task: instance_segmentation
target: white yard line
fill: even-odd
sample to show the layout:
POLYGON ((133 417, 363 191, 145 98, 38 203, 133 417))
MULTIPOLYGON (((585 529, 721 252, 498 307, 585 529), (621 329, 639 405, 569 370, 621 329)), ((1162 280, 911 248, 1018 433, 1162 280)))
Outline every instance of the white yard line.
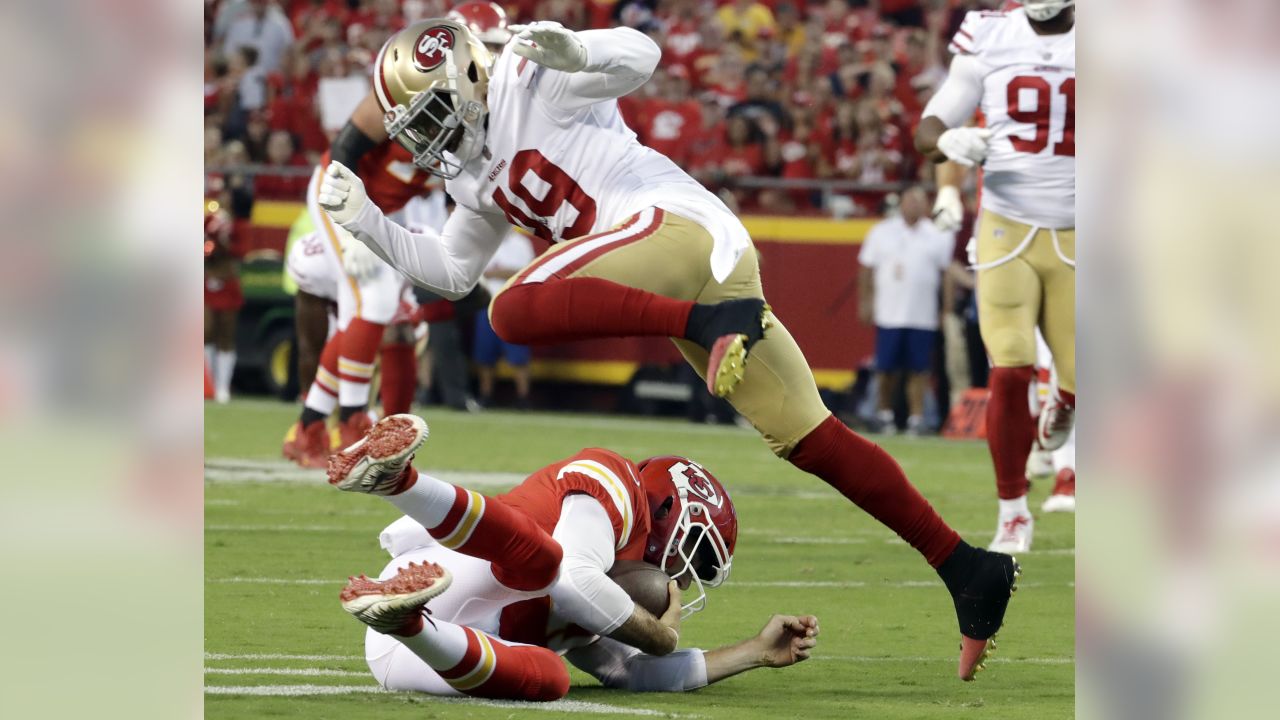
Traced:
POLYGON ((256 667, 254 668, 206 668, 204 672, 208 675, 275 675, 321 677, 357 677, 372 678, 370 671, 363 672, 322 668, 268 668, 256 667))
POLYGON ((263 661, 272 660, 307 661, 315 662, 338 661, 365 661, 364 657, 360 655, 334 655, 312 654, 262 653, 236 654, 227 653, 204 653, 204 659, 208 661, 243 660, 263 661))
MULTIPOLYGON (((956 657, 898 656, 885 657, 869 656, 826 656, 819 654, 813 656, 813 660, 838 662, 863 663, 956 663, 956 657)), ((1007 664, 1058 665, 1070 665, 1076 661, 1071 657, 1041 657, 1019 658, 992 656, 985 662, 1007 664)))
MULTIPOLYGON (((326 476, 323 470, 302 468, 287 460, 258 460, 229 457, 206 458, 205 465, 205 478, 207 482, 235 483, 254 482, 267 482, 305 484, 321 486, 326 484, 326 476)), ((482 472, 443 470, 436 471, 432 470, 430 474, 448 482, 473 488, 510 487, 524 480, 526 476, 520 473, 500 472, 482 472)))
MULTIPOLYGON (((541 711, 557 713, 587 713, 678 718, 696 718, 702 716, 674 713, 652 709, 614 706, 602 703, 571 700, 564 700, 542 703, 489 700, 454 697, 434 697, 414 692, 413 696, 428 704, 455 704, 501 708, 523 711, 541 711)), ((377 686, 284 685, 230 686, 206 686, 203 691, 208 695, 237 695, 297 697, 354 694, 393 694, 377 686)))

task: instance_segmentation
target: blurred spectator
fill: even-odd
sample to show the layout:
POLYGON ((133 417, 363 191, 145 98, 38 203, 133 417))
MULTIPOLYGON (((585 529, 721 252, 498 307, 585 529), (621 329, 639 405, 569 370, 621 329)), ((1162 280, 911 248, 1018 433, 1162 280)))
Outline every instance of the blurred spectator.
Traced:
POLYGON ((219 404, 230 401, 230 388, 236 362, 236 320, 244 301, 238 274, 239 244, 234 242, 235 236, 232 216, 217 199, 206 202, 204 249, 205 267, 204 271, 205 345, 206 364, 214 379, 215 399, 219 404))
POLYGON ((933 353, 936 347, 939 323, 939 293, 943 272, 951 263, 954 245, 953 234, 940 232, 927 218, 929 199, 923 189, 913 186, 902 195, 900 215, 884 220, 872 229, 862 247, 859 257, 860 320, 874 323, 876 329, 876 373, 879 384, 878 420, 885 432, 896 432, 893 408, 894 401, 905 375, 908 412, 907 429, 910 434, 925 433, 925 399, 933 353))
POLYGON ((282 173, 261 173, 254 179, 254 195, 256 199, 280 200, 301 200, 305 197, 310 179, 310 164, 304 156, 296 151, 293 138, 286 130, 271 131, 266 146, 266 165, 270 168, 285 170, 299 170, 308 172, 282 173))
MULTIPOLYGON (((516 394, 515 406, 520 409, 529 409, 530 375, 529 365, 531 356, 529 347, 508 343, 499 338, 491 326, 487 311, 475 312, 475 333, 473 357, 478 371, 478 400, 485 407, 492 406, 497 361, 502 356, 513 369, 516 394)), ((483 274, 483 282, 490 295, 496 297, 508 280, 531 262, 536 257, 528 235, 512 230, 507 234, 495 255, 491 259, 483 274)))
POLYGON ((257 52, 258 66, 264 74, 278 70, 286 50, 294 41, 293 27, 279 6, 266 0, 243 0, 239 2, 229 2, 225 9, 230 19, 222 44, 224 55, 231 55, 236 49, 248 46, 257 52))
POLYGON ((772 12, 768 6, 755 0, 732 0, 720 7, 716 16, 725 33, 726 38, 741 45, 745 59, 752 60, 757 56, 760 42, 764 38, 773 36, 778 28, 772 12))

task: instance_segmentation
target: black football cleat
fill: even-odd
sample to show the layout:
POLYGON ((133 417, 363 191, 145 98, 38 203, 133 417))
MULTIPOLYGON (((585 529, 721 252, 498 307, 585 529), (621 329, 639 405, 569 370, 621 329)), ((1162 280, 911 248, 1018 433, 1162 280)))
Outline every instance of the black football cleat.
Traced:
POLYGON ((958 675, 963 681, 971 681, 985 666, 985 661, 996 647, 996 634, 1001 628, 1010 599, 1017 588, 1017 582, 1022 570, 1014 557, 970 546, 962 542, 938 571, 953 599, 961 635, 958 675))
POLYGON ((690 315, 685 336, 705 348, 709 354, 706 377, 708 391, 718 397, 727 397, 744 378, 747 358, 752 346, 761 339, 774 322, 765 301, 759 298, 740 298, 709 305, 696 305, 690 315))

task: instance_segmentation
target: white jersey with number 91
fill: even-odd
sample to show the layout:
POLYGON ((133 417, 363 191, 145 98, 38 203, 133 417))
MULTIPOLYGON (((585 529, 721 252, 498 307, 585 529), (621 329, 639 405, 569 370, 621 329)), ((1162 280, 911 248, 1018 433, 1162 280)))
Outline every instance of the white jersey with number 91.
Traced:
POLYGON ((923 113, 940 118, 949 128, 963 124, 980 108, 991 133, 989 156, 983 166, 982 202, 983 208, 1019 222, 1046 228, 1070 228, 1075 226, 1075 30, 1055 35, 1037 35, 1022 9, 1005 12, 969 12, 948 48, 955 54, 948 80, 923 113))

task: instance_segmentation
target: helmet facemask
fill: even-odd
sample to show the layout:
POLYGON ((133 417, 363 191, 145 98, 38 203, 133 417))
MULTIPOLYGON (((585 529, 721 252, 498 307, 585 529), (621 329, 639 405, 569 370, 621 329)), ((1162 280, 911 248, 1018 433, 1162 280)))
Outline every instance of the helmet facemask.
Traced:
POLYGON ((706 607, 706 589, 717 587, 727 579, 731 569, 732 559, 727 550, 727 544, 717 526, 708 519, 706 509, 697 501, 690 501, 686 489, 679 488, 682 511, 675 523, 675 527, 662 553, 663 563, 662 570, 675 580, 687 573, 691 579, 691 588, 696 589, 693 598, 682 603, 682 618, 686 618, 706 607))
MULTIPOLYGON (((483 153, 486 128, 487 108, 479 99, 463 100, 458 81, 458 69, 451 52, 445 55, 445 82, 414 95, 408 106, 397 104, 384 115, 384 125, 389 135, 413 155, 414 164, 425 171, 445 179, 457 178, 467 163, 483 153)), ((487 61, 486 56, 471 61, 487 61)), ((469 69, 474 75, 474 63, 469 69)))

